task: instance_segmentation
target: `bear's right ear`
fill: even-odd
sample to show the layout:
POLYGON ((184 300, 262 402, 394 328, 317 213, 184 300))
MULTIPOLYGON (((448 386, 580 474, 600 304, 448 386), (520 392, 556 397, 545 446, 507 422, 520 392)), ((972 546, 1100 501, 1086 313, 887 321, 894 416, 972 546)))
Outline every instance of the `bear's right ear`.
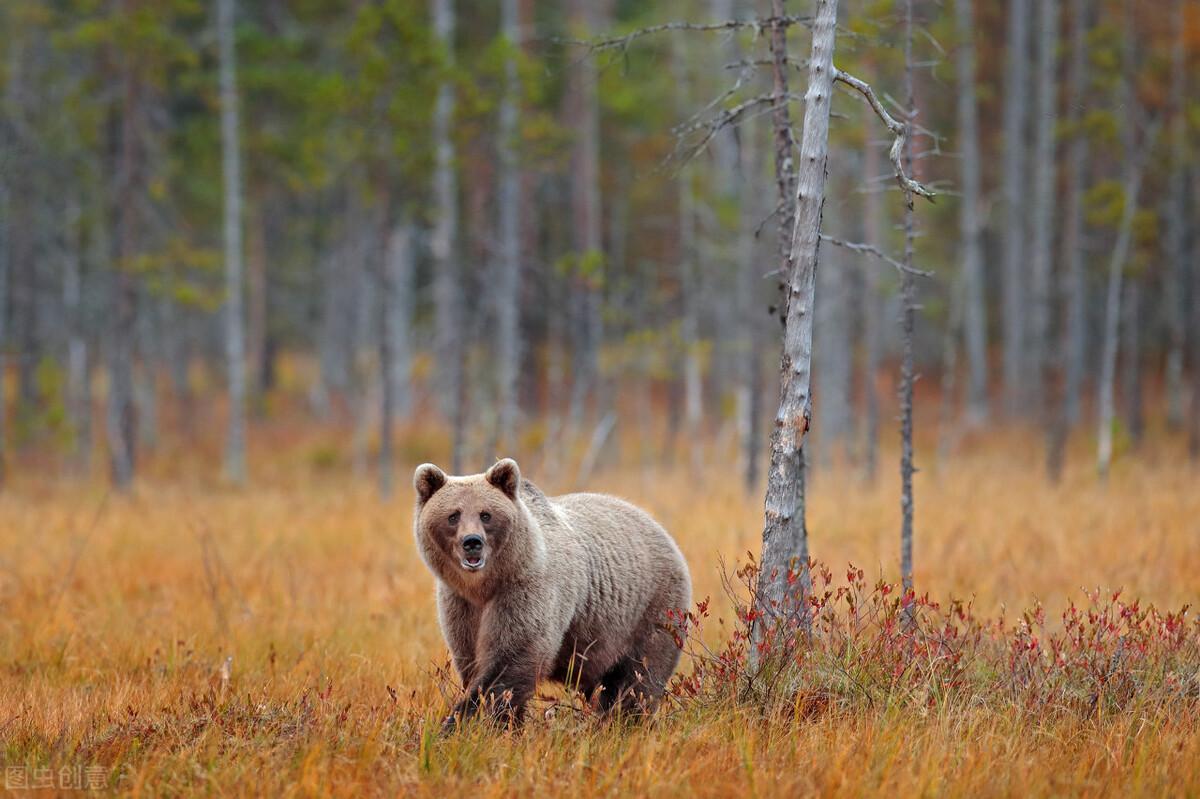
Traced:
POLYGON ((434 493, 446 484, 447 478, 444 472, 434 464, 426 463, 416 468, 414 475, 414 487, 422 504, 428 501, 434 493))

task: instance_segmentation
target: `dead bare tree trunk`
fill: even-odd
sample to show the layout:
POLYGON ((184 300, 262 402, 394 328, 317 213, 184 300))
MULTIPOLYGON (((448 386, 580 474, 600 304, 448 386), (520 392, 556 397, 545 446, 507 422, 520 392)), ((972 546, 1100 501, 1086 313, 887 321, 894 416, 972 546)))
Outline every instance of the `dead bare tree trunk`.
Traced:
MULTIPOLYGON (((577 133, 572 153, 572 215, 573 246, 577 260, 572 291, 576 325, 573 338, 575 357, 573 366, 569 415, 573 432, 579 431, 588 397, 594 392, 599 376, 598 360, 601 334, 601 311, 599 286, 604 267, 599 177, 599 108, 597 67, 593 58, 586 58, 574 65, 568 78, 567 114, 577 133)), ((591 35, 607 16, 608 0, 570 0, 567 7, 572 27, 584 36, 591 35)))
POLYGON ((519 315, 521 267, 520 241, 522 205, 518 156, 521 90, 517 68, 517 55, 521 45, 520 12, 518 0, 501 0, 501 32, 509 49, 505 64, 505 87, 499 111, 498 143, 500 171, 498 199, 499 257, 495 294, 497 361, 499 397, 498 429, 496 437, 507 448, 515 447, 518 403, 517 383, 522 347, 519 315))
POLYGON ((235 16, 235 0, 217 0, 217 26, 220 72, 221 137, 224 198, 225 290, 225 346, 229 409, 225 463, 225 477, 235 484, 243 484, 246 479, 245 428, 245 331, 243 301, 242 202, 242 188, 239 135, 239 112, 234 34, 235 16))
MULTIPOLYGON (((811 421, 811 391, 812 327, 815 298, 815 283, 825 189, 831 95, 834 75, 833 57, 837 12, 837 0, 814 0, 811 53, 808 68, 808 84, 794 196, 795 221, 791 229, 789 250, 782 266, 787 283, 779 408, 776 414, 764 507, 763 542, 758 587, 759 611, 773 617, 783 609, 790 571, 802 572, 801 590, 806 590, 808 549, 803 497, 803 443, 811 421)), ((776 61, 776 103, 785 103, 786 93, 779 95, 779 83, 787 53, 783 28, 777 25, 772 32, 772 51, 776 61)), ((786 186, 791 158, 789 135, 776 127, 777 171, 786 186)), ((783 0, 773 0, 774 16, 782 16, 783 0)))
POLYGON ((86 475, 87 455, 90 451, 91 410, 87 340, 85 334, 84 291, 82 265, 81 209, 77 198, 72 198, 68 203, 65 224, 67 232, 64 255, 63 294, 62 299, 67 331, 67 379, 66 402, 73 441, 73 470, 86 475))
POLYGON ((138 236, 135 217, 136 193, 140 180, 138 136, 137 132, 140 97, 140 86, 133 64, 127 62, 122 65, 122 96, 119 139, 115 174, 117 245, 109 343, 109 370, 107 436, 113 484, 120 490, 128 489, 134 477, 137 439, 137 427, 133 388, 138 288, 132 262, 136 252, 138 236))
MULTIPOLYGON (((455 163, 455 147, 452 129, 456 100, 453 83, 447 78, 440 84, 434 110, 433 138, 436 143, 433 191, 436 217, 430 241, 433 262, 436 315, 435 350, 439 371, 438 380, 443 412, 452 425, 451 468, 455 474, 461 472, 465 436, 464 343, 462 339, 460 284, 462 279, 457 246, 459 227, 458 186, 455 163)), ((433 27, 447 66, 454 64, 455 13, 453 0, 431 0, 433 27)))
POLYGON ((1027 112, 1028 72, 1029 0, 1009 0, 1006 88, 1004 108, 1004 169, 1005 224, 1003 285, 1004 379, 1007 410, 1010 415, 1018 415, 1024 395, 1021 390, 1025 363, 1026 299, 1024 290, 1027 284, 1025 272, 1025 217, 1024 208, 1026 177, 1025 127, 1027 112))
POLYGON ((1124 290, 1125 296, 1122 302, 1123 323, 1125 335, 1123 367, 1123 391, 1127 421, 1131 444, 1134 449, 1140 446, 1144 431, 1144 425, 1140 331, 1141 319, 1141 288, 1139 276, 1131 275, 1125 282, 1124 290))
MULTIPOLYGON (((1170 429, 1177 430, 1182 425, 1184 406, 1183 368, 1186 333, 1186 196, 1187 124, 1186 118, 1185 89, 1187 68, 1185 39, 1186 31, 1183 0, 1175 0, 1173 9, 1175 36, 1172 51, 1172 76, 1170 92, 1171 118, 1171 163, 1166 213, 1168 262, 1164 290, 1168 330, 1168 350, 1166 364, 1167 423, 1170 429)), ((1192 297, 1192 303, 1200 302, 1200 297, 1192 297)))
POLYGON ((1087 140, 1082 129, 1082 103, 1086 92, 1087 40, 1089 0, 1071 0, 1071 51, 1068 80, 1067 127, 1070 137, 1066 155, 1066 206, 1064 211, 1061 261, 1063 265, 1059 279, 1060 305, 1064 310, 1059 335, 1055 385, 1061 384, 1061 396, 1053 408, 1053 420, 1049 431, 1047 467, 1050 480, 1057 481, 1061 475, 1070 428, 1078 421, 1086 334, 1085 299, 1086 290, 1082 250, 1083 216, 1082 204, 1087 148, 1087 140))
POLYGON ((956 0, 958 44, 958 113, 961 159, 962 194, 960 220, 963 285, 963 323, 968 372, 966 399, 966 415, 969 425, 979 425, 988 417, 987 354, 987 329, 984 270, 981 235, 980 208, 982 187, 977 106, 973 0, 956 0))
POLYGON ((1027 347, 1029 371, 1025 380, 1027 396, 1041 423, 1046 424, 1048 417, 1045 404, 1044 377, 1049 362, 1048 347, 1050 327, 1052 250, 1054 243, 1054 216, 1057 205, 1055 169, 1056 165, 1057 77, 1057 55, 1060 7, 1058 0, 1039 0, 1039 28, 1037 42, 1037 86, 1033 167, 1033 229, 1031 246, 1032 292, 1030 335, 1027 347))
POLYGON ((382 393, 380 411, 379 492, 385 498, 390 498, 393 488, 393 438, 394 416, 408 413, 410 401, 411 348, 409 342, 412 320, 413 263, 411 222, 402 216, 394 222, 388 237, 381 269, 381 297, 379 355, 382 393))
POLYGON ((8 322, 10 257, 9 252, 10 214, 9 177, 4 173, 0 178, 0 489, 4 486, 7 480, 6 460, 7 452, 7 394, 6 390, 8 367, 8 322))
POLYGON ((1120 85, 1120 103, 1125 112, 1120 116, 1122 148, 1132 156, 1127 160, 1123 200, 1123 212, 1109 262, 1100 382, 1098 386, 1098 472, 1102 480, 1107 477, 1113 454, 1113 423, 1115 415, 1115 385, 1119 340, 1123 272, 1131 250, 1133 222, 1137 209, 1144 168, 1157 136, 1157 123, 1153 123, 1144 137, 1140 151, 1136 149, 1137 122, 1141 115, 1134 83, 1134 15, 1133 0, 1123 0, 1122 75, 1120 85))
POLYGON ((1097 391, 1098 435, 1098 450, 1097 467, 1101 478, 1106 477, 1112 460, 1113 450, 1114 388, 1118 349, 1121 306, 1122 276, 1131 245, 1132 227, 1143 175, 1144 159, 1153 144, 1148 136, 1142 153, 1130 161, 1124 185, 1124 207, 1116 242, 1111 252, 1108 271, 1101 369, 1097 391))
MULTIPOLYGON (((900 541, 900 559, 902 583, 906 592, 913 591, 913 554, 914 497, 912 481, 914 472, 913 435, 913 387, 915 382, 914 339, 916 308, 916 292, 913 267, 915 231, 913 194, 906 189, 904 219, 905 239, 904 268, 901 272, 902 358, 899 398, 901 417, 901 457, 900 461, 902 522, 900 541)), ((912 0, 905 0, 905 76, 904 81, 906 100, 904 156, 905 174, 912 176, 912 121, 916 114, 913 72, 913 17, 912 0)))

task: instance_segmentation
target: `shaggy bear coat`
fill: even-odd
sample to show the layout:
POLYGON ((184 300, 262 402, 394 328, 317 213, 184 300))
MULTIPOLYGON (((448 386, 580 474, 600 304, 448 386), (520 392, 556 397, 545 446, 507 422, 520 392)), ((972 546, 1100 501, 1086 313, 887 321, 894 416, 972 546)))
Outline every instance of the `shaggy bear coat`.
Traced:
POLYGON ((646 512, 618 498, 586 492, 547 498, 532 482, 522 479, 517 462, 505 458, 480 475, 448 476, 432 463, 417 467, 413 480, 417 495, 414 530, 419 552, 437 579, 437 602, 440 625, 467 693, 447 720, 448 727, 485 709, 496 719, 519 722, 539 680, 568 683, 582 690, 602 712, 647 712, 656 705, 681 655, 669 626, 668 611, 688 608, 692 596, 688 568, 674 540, 646 512))

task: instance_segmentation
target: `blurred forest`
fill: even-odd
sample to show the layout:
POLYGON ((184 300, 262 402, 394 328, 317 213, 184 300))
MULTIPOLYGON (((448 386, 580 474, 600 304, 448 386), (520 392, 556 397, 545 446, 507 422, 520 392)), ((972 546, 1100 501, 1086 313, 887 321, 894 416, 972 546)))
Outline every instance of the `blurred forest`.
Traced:
MULTIPOLYGON (((175 459, 216 452, 231 482, 254 481, 244 453, 281 420, 318 420, 345 432, 345 462, 374 470, 390 492, 392 463, 433 452, 453 471, 481 469, 497 454, 539 458, 546 472, 572 468, 580 480, 631 441, 639 458, 740 459, 739 479, 759 483, 780 384, 781 188, 793 159, 779 120, 800 126, 809 42, 802 4, 735 0, 501 0, 497 2, 280 0, 6 0, 0 7, 0 467, 100 476, 128 486, 146 456, 172 440, 175 459)), ((936 192, 935 203, 916 200, 915 277, 917 416, 936 423, 939 453, 958 446, 972 430, 1013 423, 1044 433, 1046 468, 1057 474, 1070 433, 1085 435, 1101 469, 1161 420, 1200 453, 1200 164, 1200 6, 1189 0, 915 0, 913 177, 936 192)), ((814 325, 812 463, 843 460, 874 474, 878 442, 891 428, 899 334, 903 197, 889 165, 890 137, 862 96, 834 88, 814 325)), ((903 118, 903 3, 861 0, 841 4, 833 63, 871 83, 884 106, 903 118)))

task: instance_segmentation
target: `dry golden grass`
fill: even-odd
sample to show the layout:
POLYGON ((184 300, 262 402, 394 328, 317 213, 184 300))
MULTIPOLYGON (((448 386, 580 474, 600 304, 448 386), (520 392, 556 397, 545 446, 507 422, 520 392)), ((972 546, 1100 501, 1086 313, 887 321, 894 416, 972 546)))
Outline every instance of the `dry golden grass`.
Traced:
MULTIPOLYGON (((0 757, 7 768, 101 765, 111 788, 127 794, 411 795, 794 795, 799 793, 927 795, 1179 795, 1200 793, 1200 736, 1195 702, 1167 712, 1122 712, 1084 719, 953 703, 925 712, 889 706, 765 719, 748 707, 676 706, 645 727, 603 726, 560 709, 514 733, 477 728, 445 739, 432 734, 446 706, 436 671, 448 661, 435 619, 431 579, 413 549, 408 474, 420 451, 399 468, 397 498, 380 502, 371 481, 319 469, 333 435, 285 446, 268 431, 255 440, 253 489, 234 490, 170 466, 166 455, 130 496, 109 496, 101 485, 21 476, 0 499, 0 757)), ((1107 484, 1097 483, 1083 449, 1060 487, 1043 482, 1038 441, 1030 434, 967 440, 952 461, 917 476, 916 583, 937 597, 973 597, 980 613, 1013 612, 1040 598, 1053 610, 1087 586, 1117 587, 1167 608, 1193 602, 1200 593, 1200 477, 1177 443, 1163 438, 1120 460, 1107 484)), ((653 467, 609 468, 596 475, 592 488, 616 492, 650 509, 677 538, 692 568, 696 596, 723 607, 719 566, 757 549, 762 498, 745 495, 727 467, 716 465, 702 475, 653 467)), ((898 483, 889 460, 877 485, 867 488, 852 469, 818 472, 811 487, 810 531, 813 554, 835 567, 852 561, 873 575, 895 577, 898 483)), ((551 490, 566 487, 534 462, 525 470, 551 490)))

